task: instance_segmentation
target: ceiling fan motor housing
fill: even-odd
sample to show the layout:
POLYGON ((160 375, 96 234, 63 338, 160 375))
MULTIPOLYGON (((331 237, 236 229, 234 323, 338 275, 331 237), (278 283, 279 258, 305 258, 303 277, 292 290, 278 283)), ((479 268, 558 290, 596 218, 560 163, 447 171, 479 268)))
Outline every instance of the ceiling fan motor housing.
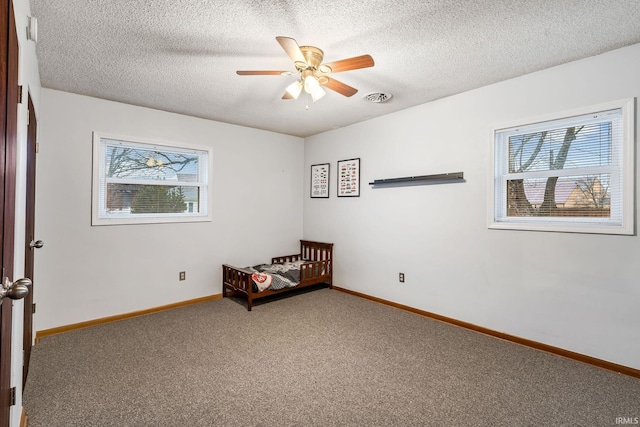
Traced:
POLYGON ((305 59, 306 63, 296 62, 295 65, 298 70, 301 71, 305 69, 311 68, 314 70, 318 70, 323 59, 324 54, 322 50, 316 47, 310 46, 301 46, 300 49, 305 59))

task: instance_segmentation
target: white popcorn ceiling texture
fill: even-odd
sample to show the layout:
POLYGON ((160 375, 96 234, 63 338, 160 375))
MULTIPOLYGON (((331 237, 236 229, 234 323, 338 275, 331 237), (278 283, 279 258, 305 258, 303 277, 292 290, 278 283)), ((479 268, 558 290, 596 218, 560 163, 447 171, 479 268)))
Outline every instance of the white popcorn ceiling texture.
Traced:
POLYGON ((303 137, 352 124, 479 87, 640 42, 640 1, 636 0, 370 0, 315 1, 295 0, 266 1, 258 0, 31 0, 31 14, 39 19, 37 51, 41 81, 43 87, 303 137), (306 96, 296 100, 280 100, 286 87, 296 76, 237 76, 235 70, 295 70, 292 62, 277 42, 275 36, 293 37, 301 45, 313 45, 325 51, 325 63, 369 53, 375 59, 375 67, 333 74, 332 77, 360 90, 350 99, 327 89, 327 95, 315 104, 306 96), (387 103, 369 103, 362 98, 377 91, 394 95, 387 103))

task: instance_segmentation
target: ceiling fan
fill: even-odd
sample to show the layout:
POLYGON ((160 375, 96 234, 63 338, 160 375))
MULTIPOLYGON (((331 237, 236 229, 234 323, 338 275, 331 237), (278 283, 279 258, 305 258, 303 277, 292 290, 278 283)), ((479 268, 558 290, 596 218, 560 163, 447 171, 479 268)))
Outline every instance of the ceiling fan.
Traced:
MULTIPOLYGON (((311 95, 314 103, 326 94, 322 86, 348 97, 358 93, 356 89, 335 79, 329 77, 329 74, 374 66, 374 59, 368 54, 323 64, 324 52, 315 46, 300 46, 293 38, 280 36, 275 38, 293 62, 300 78, 287 87, 282 99, 297 99, 303 90, 311 95)), ((246 71, 238 70, 237 75, 292 75, 295 73, 288 71, 276 71, 264 70, 246 71)))

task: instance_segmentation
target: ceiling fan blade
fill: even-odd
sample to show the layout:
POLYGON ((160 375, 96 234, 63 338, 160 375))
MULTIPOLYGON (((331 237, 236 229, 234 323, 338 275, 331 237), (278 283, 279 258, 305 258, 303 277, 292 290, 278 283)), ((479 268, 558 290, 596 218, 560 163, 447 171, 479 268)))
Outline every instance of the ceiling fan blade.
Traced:
POLYGON ((330 67, 333 73, 341 72, 346 71, 357 69, 365 68, 374 66, 374 62, 373 58, 369 55, 361 55, 361 56, 345 59, 324 64, 322 65, 330 67))
POLYGON ((297 42, 293 38, 287 37, 278 36, 276 39, 285 51, 290 58, 295 62, 301 62, 306 64, 306 60, 297 42))
POLYGON ((321 84, 324 86, 347 97, 351 96, 358 92, 358 90, 352 87, 334 79, 328 78, 326 82, 321 84))
POLYGON ((285 91, 284 95, 282 97, 283 100, 291 99, 295 99, 294 98, 291 94, 288 93, 290 92, 285 91))
POLYGON ((235 72, 239 75, 291 75, 292 73, 288 71, 284 71, 264 70, 240 70, 235 72))

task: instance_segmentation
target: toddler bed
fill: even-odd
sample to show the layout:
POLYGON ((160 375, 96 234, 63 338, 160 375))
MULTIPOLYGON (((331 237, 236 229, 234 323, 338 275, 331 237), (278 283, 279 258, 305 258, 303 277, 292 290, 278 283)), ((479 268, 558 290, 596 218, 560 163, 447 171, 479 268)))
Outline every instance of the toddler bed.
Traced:
POLYGON ((239 268, 223 263, 223 280, 222 297, 227 297, 227 293, 241 295, 247 299, 247 310, 252 311, 253 300, 317 284, 326 283, 332 289, 332 254, 333 244, 304 240, 300 240, 300 253, 293 255, 280 256, 272 258, 271 264, 263 264, 251 267, 239 268))

